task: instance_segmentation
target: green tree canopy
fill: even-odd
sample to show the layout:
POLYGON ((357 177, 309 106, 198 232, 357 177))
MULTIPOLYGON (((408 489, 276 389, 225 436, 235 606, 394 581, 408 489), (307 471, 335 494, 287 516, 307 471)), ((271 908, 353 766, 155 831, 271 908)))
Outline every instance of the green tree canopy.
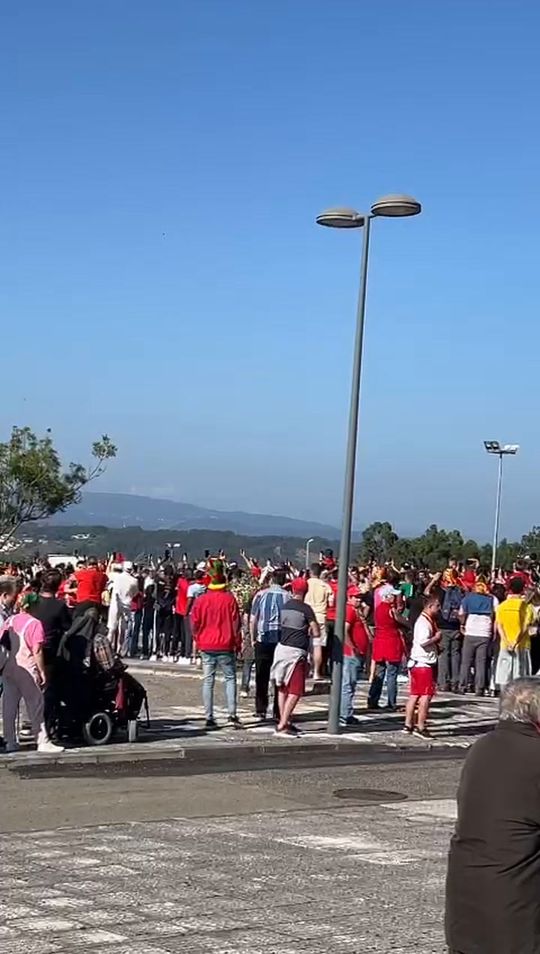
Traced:
MULTIPOLYGON (((389 522, 375 522, 364 529, 356 558, 362 563, 374 560, 381 563, 391 561, 399 567, 406 563, 424 564, 434 570, 442 570, 451 557, 463 561, 476 557, 484 568, 490 567, 492 548, 490 544, 480 544, 472 539, 464 540, 460 531, 439 529, 435 524, 429 526, 423 534, 413 538, 399 537, 389 522)), ((531 531, 523 536, 520 542, 512 542, 502 538, 498 546, 497 557, 498 565, 508 570, 520 556, 534 554, 540 558, 540 526, 534 526, 531 531)))
POLYGON ((3 546, 22 524, 47 518, 78 501, 83 487, 102 474, 108 461, 116 456, 117 449, 108 436, 104 435, 92 445, 93 464, 87 468, 80 464, 72 463, 64 470, 48 429, 45 437, 37 437, 29 427, 13 427, 9 441, 0 444, 0 540, 3 546))
POLYGON ((393 548, 398 541, 398 537, 389 522, 375 522, 366 528, 362 535, 362 540, 360 548, 360 558, 367 561, 372 560, 379 562, 385 562, 392 557, 393 548))

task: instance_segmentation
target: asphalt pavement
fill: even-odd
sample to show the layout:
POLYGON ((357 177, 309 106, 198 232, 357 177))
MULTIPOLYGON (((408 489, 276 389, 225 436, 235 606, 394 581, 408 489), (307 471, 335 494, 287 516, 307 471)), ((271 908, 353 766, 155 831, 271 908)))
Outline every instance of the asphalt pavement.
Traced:
POLYGON ((442 901, 445 859, 455 811, 454 794, 461 764, 458 759, 439 762, 224 773, 219 775, 105 780, 60 779, 22 780, 0 773, 2 812, 0 892, 0 954, 97 954, 204 954, 259 954, 321 954, 328 951, 375 954, 443 954, 442 901))
MULTIPOLYGON (((203 764, 179 757, 178 734, 200 724, 200 681, 195 673, 181 677, 145 674, 155 718, 170 728, 140 744, 113 746, 109 763, 86 762, 72 751, 59 760, 20 755, 0 763, 0 852, 0 954, 248 954, 324 954, 444 954, 442 922, 445 860, 455 812, 455 792, 467 745, 492 723, 496 709, 490 701, 439 698, 433 720, 439 744, 432 746, 399 736, 402 714, 366 713, 360 702, 363 741, 340 742, 325 750, 316 737, 324 734, 326 697, 307 697, 300 722, 311 741, 304 749, 272 738, 266 746, 284 761, 246 755, 262 727, 246 728, 232 738, 225 729, 212 735, 214 757, 203 764), (160 751, 153 761, 143 754, 160 751)), ((251 705, 249 699, 242 709, 247 724, 251 705)))

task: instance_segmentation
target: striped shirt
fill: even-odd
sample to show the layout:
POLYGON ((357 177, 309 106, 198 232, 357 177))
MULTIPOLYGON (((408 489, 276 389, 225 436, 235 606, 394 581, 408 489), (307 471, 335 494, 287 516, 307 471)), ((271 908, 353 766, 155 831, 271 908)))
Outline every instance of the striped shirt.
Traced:
POLYGON ((279 586, 273 585, 268 588, 260 591, 254 597, 251 614, 251 619, 256 623, 257 642, 273 644, 278 644, 281 630, 281 610, 285 602, 290 599, 290 594, 279 586))

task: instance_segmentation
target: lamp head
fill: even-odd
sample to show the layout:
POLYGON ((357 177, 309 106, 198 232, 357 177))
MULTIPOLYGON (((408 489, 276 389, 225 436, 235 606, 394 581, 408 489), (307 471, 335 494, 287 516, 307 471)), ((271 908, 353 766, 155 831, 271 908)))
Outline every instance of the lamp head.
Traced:
POLYGON ((317 224, 335 228, 358 228, 363 226, 367 216, 351 208, 346 208, 338 207, 326 210, 317 216, 316 220, 317 224))
POLYGON ((378 199, 371 207, 371 214, 374 216, 397 217, 404 217, 416 215, 421 212, 421 206, 420 202, 411 196, 400 194, 389 194, 378 199))
POLYGON ((496 455, 516 455, 519 450, 519 445, 515 444, 506 444, 502 445, 497 441, 484 441, 484 447, 488 453, 496 455))

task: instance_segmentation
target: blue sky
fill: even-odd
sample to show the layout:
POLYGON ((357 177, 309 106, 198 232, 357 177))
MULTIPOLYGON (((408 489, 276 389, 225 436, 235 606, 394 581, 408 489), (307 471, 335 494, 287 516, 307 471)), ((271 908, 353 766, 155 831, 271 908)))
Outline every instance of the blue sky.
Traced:
POLYGON ((14 423, 52 428, 64 455, 82 461, 93 438, 106 430, 119 445, 119 456, 98 489, 140 492, 216 507, 275 512, 328 521, 339 520, 361 234, 320 229, 313 222, 319 210, 338 203, 365 208, 381 194, 402 190, 420 198, 425 211, 416 219, 373 223, 357 493, 357 520, 391 519, 400 531, 416 531, 433 522, 487 538, 492 525, 496 463, 482 452, 483 438, 520 442, 523 450, 507 466, 502 532, 515 537, 540 520, 538 508, 538 414, 540 159, 538 123, 540 7, 532 0, 376 0, 158 0, 96 0, 89 4, 27 2, 4 5, 0 63, 4 100, 0 234, 0 298, 4 320, 2 434, 14 423))

